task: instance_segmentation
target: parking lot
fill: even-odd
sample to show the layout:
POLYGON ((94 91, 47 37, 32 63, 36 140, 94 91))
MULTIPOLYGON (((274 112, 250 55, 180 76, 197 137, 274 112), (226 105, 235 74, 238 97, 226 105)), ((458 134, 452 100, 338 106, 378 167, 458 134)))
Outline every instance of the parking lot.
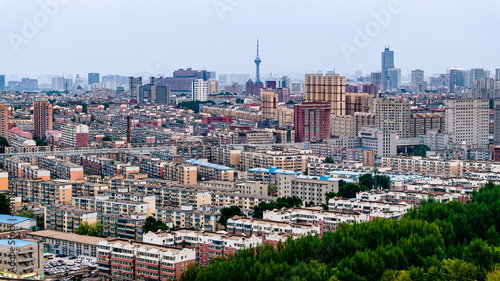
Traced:
POLYGON ((61 257, 61 256, 57 257, 53 255, 52 259, 48 259, 44 261, 44 273, 46 276, 65 275, 71 275, 85 270, 94 269, 88 267, 95 267, 86 262, 74 256, 65 256, 61 257))

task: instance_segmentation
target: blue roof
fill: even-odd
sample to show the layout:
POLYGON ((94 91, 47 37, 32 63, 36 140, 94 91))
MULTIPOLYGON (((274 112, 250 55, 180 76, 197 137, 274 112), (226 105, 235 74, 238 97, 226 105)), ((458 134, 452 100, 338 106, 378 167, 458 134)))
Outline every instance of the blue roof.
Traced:
POLYGON ((0 214, 0 223, 5 224, 15 224, 23 222, 27 220, 35 220, 36 222, 36 219, 29 218, 17 216, 13 216, 4 214, 0 214))
POLYGON ((15 239, 0 239, 0 244, 1 246, 20 247, 32 244, 37 244, 36 242, 23 240, 15 239), (9 243, 10 241, 10 245, 9 243))
POLYGON ((191 160, 186 160, 183 162, 192 164, 206 167, 213 168, 217 170, 235 170, 232 168, 220 165, 214 164, 207 162, 199 160, 193 159, 189 159, 191 160))
POLYGON ((353 181, 352 179, 338 178, 323 176, 311 176, 303 175, 299 175, 295 178, 300 179, 317 180, 334 181, 338 181, 342 180, 347 183, 353 183, 353 181))
POLYGON ((269 168, 258 168, 248 169, 247 172, 258 172, 265 173, 280 174, 297 175, 300 173, 290 170, 286 170, 278 169, 275 167, 271 167, 269 168))

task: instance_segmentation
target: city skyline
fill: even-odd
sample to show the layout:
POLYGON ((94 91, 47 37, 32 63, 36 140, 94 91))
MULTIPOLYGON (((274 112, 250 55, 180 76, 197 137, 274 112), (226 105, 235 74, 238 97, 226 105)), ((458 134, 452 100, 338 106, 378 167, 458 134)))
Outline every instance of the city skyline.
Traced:
POLYGON ((352 9, 352 3, 310 3, 302 1, 288 2, 278 1, 271 3, 260 1, 226 1, 175 3, 148 1, 140 6, 136 2, 124 1, 88 2, 47 0, 40 3, 52 3, 52 6, 42 5, 34 1, 20 4, 12 1, 4 1, 0 13, 7 23, 0 28, 0 32, 6 39, 0 45, 6 57, 0 73, 21 75, 60 74, 64 73, 83 74, 94 72, 125 75, 146 74, 170 74, 177 68, 209 69, 222 73, 249 73, 255 76, 255 39, 259 37, 261 64, 261 73, 318 73, 335 69, 337 73, 348 76, 360 70, 366 75, 380 70, 380 53, 386 45, 395 51, 395 63, 405 77, 414 69, 424 69, 427 76, 437 73, 445 73, 447 69, 458 66, 465 68, 483 67, 492 71, 499 66, 490 58, 494 53, 494 41, 474 31, 478 28, 489 28, 494 25, 494 12, 500 5, 494 1, 487 1, 479 5, 443 1, 429 5, 430 1, 365 1, 345 16, 331 16, 334 11, 352 9), (236 32, 241 26, 237 23, 273 16, 275 20, 250 24, 245 32, 236 32), (452 44, 446 40, 451 37, 471 39, 466 44, 452 44), (438 16, 441 25, 418 18, 424 13, 428 16, 438 16), (456 26, 444 38, 438 30, 452 23, 456 26), (477 16, 474 22, 458 20, 472 15, 477 16), (407 38, 425 38, 421 43, 415 43, 407 38), (301 15, 299 19, 287 18, 287 14, 301 15), (362 45, 357 41, 364 36, 366 40, 362 45), (319 27, 314 30, 307 27, 312 24, 319 27), (463 56, 468 52, 473 52, 475 56, 463 56), (317 13, 311 16, 308 11, 312 9, 317 13), (158 23, 157 18, 164 20, 164 25, 158 23), (200 22, 208 28, 199 28, 200 22), (139 20, 130 21, 132 15, 139 20), (323 36, 331 32, 332 36, 323 36))

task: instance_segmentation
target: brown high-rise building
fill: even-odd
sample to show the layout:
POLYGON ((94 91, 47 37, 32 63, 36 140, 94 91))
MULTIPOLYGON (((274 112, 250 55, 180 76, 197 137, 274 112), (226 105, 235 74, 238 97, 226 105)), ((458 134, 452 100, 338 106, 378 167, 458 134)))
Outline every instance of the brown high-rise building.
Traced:
POLYGON ((9 120, 9 107, 4 105, 3 103, 0 103, 0 109, 1 127, 1 136, 7 139, 8 138, 9 120))
POLYGON ((278 108, 278 94, 277 94, 272 91, 262 91, 261 95, 262 105, 262 116, 263 120, 268 119, 274 119, 275 116, 275 112, 278 108))
POLYGON ((35 138, 45 139, 46 132, 53 129, 52 124, 53 118, 52 105, 45 99, 44 99, 34 101, 34 112, 33 110, 34 118, 34 134, 35 138))
POLYGON ((373 108, 374 96, 370 94, 366 93, 346 93, 346 98, 345 96, 346 104, 346 115, 350 115, 354 116, 354 113, 359 112, 364 112, 366 113, 373 112, 373 108))
POLYGON ((326 102, 331 103, 331 114, 338 116, 346 114, 345 91, 345 77, 335 74, 306 74, 305 81, 305 102, 326 102))

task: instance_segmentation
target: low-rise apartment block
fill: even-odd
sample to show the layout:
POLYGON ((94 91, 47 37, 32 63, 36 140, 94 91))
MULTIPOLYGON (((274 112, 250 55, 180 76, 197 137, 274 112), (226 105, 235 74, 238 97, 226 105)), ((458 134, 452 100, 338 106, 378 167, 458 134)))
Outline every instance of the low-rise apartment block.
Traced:
POLYGON ((2 239, 0 242, 0 277, 7 279, 5 280, 28 279, 35 279, 39 280, 43 279, 43 248, 41 244, 35 241, 15 239, 2 239))
POLYGON ((192 204, 187 206, 181 206, 181 208, 171 207, 163 207, 157 208, 156 213, 156 218, 165 222, 171 222, 174 228, 190 228, 194 227, 200 229, 202 228, 208 231, 215 231, 219 229, 218 225, 218 221, 222 213, 214 211, 208 211, 193 209, 192 204))
POLYGON ((198 177, 202 180, 211 180, 230 181, 234 181, 235 172, 233 168, 228 167, 220 165, 214 164, 199 160, 191 159, 189 160, 185 160, 185 164, 186 163, 196 166, 198 170, 197 169, 198 177))
POLYGON ((76 208, 70 205, 65 205, 55 204, 51 205, 45 206, 44 211, 45 229, 53 230, 72 233, 76 231, 81 223, 85 222, 89 224, 97 223, 97 212, 95 211, 76 208))

